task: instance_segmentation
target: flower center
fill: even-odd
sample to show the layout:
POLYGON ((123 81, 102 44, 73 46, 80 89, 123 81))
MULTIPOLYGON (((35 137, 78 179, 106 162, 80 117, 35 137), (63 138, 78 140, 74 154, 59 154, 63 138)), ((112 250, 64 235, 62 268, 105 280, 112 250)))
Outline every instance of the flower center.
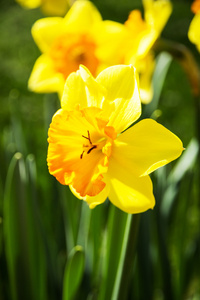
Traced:
POLYGON ((58 72, 63 74, 66 79, 70 73, 76 71, 79 67, 80 63, 86 66, 95 77, 97 69, 99 62, 95 54, 96 50, 96 45, 93 39, 89 36, 83 33, 79 34, 75 33, 68 33, 63 35, 62 35, 56 39, 52 46, 50 51, 50 55, 53 61, 55 70, 58 72))
POLYGON ((61 109, 54 117, 49 132, 48 164, 50 173, 56 177, 62 184, 71 185, 76 192, 82 197, 89 196, 95 196, 103 190, 106 184, 105 185, 103 174, 107 172, 109 160, 112 150, 113 141, 116 137, 116 133, 113 127, 107 125, 109 121, 101 118, 101 109, 93 107, 89 107, 82 110, 67 111, 61 109))
POLYGON ((87 144, 83 144, 83 149, 84 149, 80 156, 80 160, 81 159, 83 158, 83 154, 86 152, 88 155, 92 150, 97 148, 97 145, 93 145, 91 140, 89 130, 87 130, 87 132, 88 136, 86 136, 82 135, 82 137, 89 141, 89 145, 87 144))

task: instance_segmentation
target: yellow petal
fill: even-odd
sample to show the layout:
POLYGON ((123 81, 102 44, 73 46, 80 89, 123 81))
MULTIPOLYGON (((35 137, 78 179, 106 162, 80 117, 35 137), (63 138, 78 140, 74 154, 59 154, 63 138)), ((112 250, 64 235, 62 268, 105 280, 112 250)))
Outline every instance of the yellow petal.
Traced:
POLYGON ((44 13, 48 15, 57 16, 61 16, 65 15, 69 7, 69 1, 67 0, 50 0, 46 1, 43 1, 42 4, 41 8, 44 13))
POLYGON ((85 84, 81 76, 79 71, 70 74, 67 79, 65 85, 62 98, 61 101, 61 105, 63 109, 68 110, 73 110, 79 104, 80 108, 84 108, 88 106, 86 94, 85 84))
POLYGON ((42 93, 46 93, 57 92, 61 95, 62 95, 64 84, 64 76, 63 78, 62 74, 56 73, 54 71, 51 59, 46 55, 44 54, 39 57, 36 61, 29 79, 28 85, 29 89, 35 92, 42 93))
POLYGON ((41 4, 41 0, 16 0, 18 3, 26 8, 32 9, 40 6, 41 4))
POLYGON ((192 20, 190 25, 188 33, 188 38, 189 36, 190 41, 196 45, 198 50, 200 51, 200 29, 199 31, 200 25, 200 13, 199 13, 195 15, 192 20))
POLYGON ((81 71, 79 71, 83 81, 84 81, 86 87, 87 99, 88 106, 93 106, 97 107, 102 108, 102 105, 106 92, 105 88, 96 81, 87 68, 81 65, 79 69, 81 71))
POLYGON ((77 0, 70 9, 64 18, 65 26, 67 26, 68 30, 72 31, 79 31, 77 32, 87 31, 91 29, 94 25, 102 20, 102 18, 100 14, 96 8, 92 3, 92 2, 85 0, 77 0))
POLYGON ((73 194, 78 198, 83 200, 87 202, 90 208, 91 209, 95 208, 98 205, 103 203, 107 199, 109 192, 110 189, 108 183, 106 183, 106 185, 104 189, 98 194, 96 196, 90 197, 92 196, 80 197, 80 196, 72 186, 70 186, 70 188, 73 194))
POLYGON ((153 93, 152 79, 153 73, 155 66, 155 61, 153 55, 150 53, 149 53, 142 59, 138 59, 135 65, 135 66, 139 75, 140 93, 141 101, 143 104, 147 104, 151 102, 152 101, 153 93))
POLYGON ((109 125, 114 127, 118 133, 123 131, 135 121, 138 119, 141 113, 141 105, 139 93, 138 88, 138 84, 136 71, 134 67, 132 66, 119 65, 108 68, 103 71, 97 76, 96 81, 104 87, 107 91, 104 103, 103 104, 103 109, 106 116, 109 117, 109 125), (115 107, 114 109, 110 110, 111 105, 115 107))
POLYGON ((110 189, 109 185, 107 182, 106 185, 104 189, 97 195, 93 197, 87 196, 86 196, 84 200, 87 202, 90 208, 91 209, 92 209, 98 205, 103 203, 107 199, 110 189))
POLYGON ((141 12, 137 10, 132 10, 134 11, 131 11, 127 20, 125 23, 125 27, 127 28, 127 37, 124 43, 126 46, 126 50, 124 54, 125 55, 124 60, 125 64, 131 63, 130 60, 131 57, 135 57, 135 59, 139 57, 144 57, 148 52, 154 43, 157 38, 157 33, 155 29, 142 19, 142 17, 141 12))
POLYGON ((64 29, 63 24, 63 18, 59 17, 48 17, 50 18, 45 18, 37 20, 34 24, 31 31, 34 39, 41 52, 45 53, 49 50, 56 37, 57 37, 62 34, 64 29))
POLYGON ((143 212, 149 209, 153 209, 155 204, 155 200, 153 194, 153 189, 151 180, 149 176, 142 177, 138 177, 133 174, 120 165, 116 164, 115 160, 111 159, 109 160, 109 164, 108 173, 105 175, 110 184, 109 200, 116 206, 120 209, 128 213, 134 214, 143 212))
POLYGON ((141 36, 140 35, 140 39, 136 55, 138 56, 136 57, 142 58, 146 55, 147 55, 150 50, 158 37, 158 35, 156 31, 151 29, 150 28, 147 32, 143 32, 141 36))
POLYGON ((116 139, 112 149, 112 157, 116 164, 117 164, 123 168, 123 167, 132 172, 138 176, 144 176, 151 173, 158 168, 174 160, 180 156, 183 150, 183 145, 179 138, 163 126, 159 124, 155 121, 151 119, 144 119, 123 133, 116 139))
POLYGON ((157 39, 160 35, 170 15, 172 10, 172 6, 169 0, 156 0, 158 1, 151 0, 145 0, 143 1, 145 17, 145 22, 139 17, 140 13, 136 9, 131 12, 129 17, 125 24, 127 26, 128 22, 128 28, 130 32, 130 36, 129 47, 125 56, 125 63, 130 63, 130 58, 131 54, 137 57, 141 58, 145 56, 151 48, 157 39))
POLYGON ((96 53, 99 60, 104 62, 107 66, 115 65, 123 62, 123 57, 124 53, 123 44, 124 37, 126 34, 125 26, 123 24, 116 22, 108 20, 102 22, 100 22, 94 26, 93 32, 93 36, 94 34, 97 45, 98 45, 96 53))
POLYGON ((166 24, 172 12, 172 3, 168 0, 158 0, 156 1, 152 0, 143 0, 144 12, 145 16, 145 20, 149 26, 157 32, 157 37, 158 37, 166 24))

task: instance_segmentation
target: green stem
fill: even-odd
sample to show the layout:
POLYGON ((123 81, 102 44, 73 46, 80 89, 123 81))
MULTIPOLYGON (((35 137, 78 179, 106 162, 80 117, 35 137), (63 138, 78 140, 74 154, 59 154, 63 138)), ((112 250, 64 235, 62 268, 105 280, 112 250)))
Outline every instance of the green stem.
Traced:
POLYGON ((106 250, 102 257, 104 262, 102 266, 102 278, 99 293, 98 299, 101 300, 109 299, 110 300, 112 295, 116 279, 116 275, 118 271, 123 244, 128 216, 128 214, 122 211, 113 205, 111 203, 109 207, 108 221, 105 239, 105 248, 106 250))
POLYGON ((140 214, 134 215, 130 215, 129 213, 127 220, 126 225, 123 242, 117 273, 111 300, 125 300, 127 295, 128 288, 130 280, 131 273, 133 269, 134 260, 135 256, 137 240, 137 236, 139 224, 140 214))

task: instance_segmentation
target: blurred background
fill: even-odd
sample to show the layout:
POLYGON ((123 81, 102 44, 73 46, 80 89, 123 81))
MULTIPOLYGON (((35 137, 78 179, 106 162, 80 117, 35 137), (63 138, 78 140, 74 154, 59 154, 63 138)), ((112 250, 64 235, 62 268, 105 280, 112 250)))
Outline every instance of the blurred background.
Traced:
MULTIPOLYGON (((40 9, 26 10, 13 0, 0 0, 0 300, 31 299, 51 300, 68 299, 93 299, 110 300, 116 266, 108 257, 115 256, 114 261, 118 261, 122 230, 112 247, 104 247, 108 237, 114 208, 108 203, 89 212, 87 206, 73 196, 66 187, 61 186, 48 172, 46 161, 47 149, 47 133, 51 118, 60 105, 56 94, 36 94, 28 90, 27 83, 33 66, 40 53, 31 36, 31 27, 36 20, 44 16, 40 9), (103 261, 107 261, 107 274, 102 269, 103 261), (100 293, 101 288, 105 291, 100 293), (69 289, 70 293, 64 290, 69 289)), ((165 63, 166 76, 161 79, 156 72, 154 79, 154 88, 161 83, 156 106, 144 107, 144 113, 150 111, 159 122, 181 138, 186 149, 183 157, 152 175, 157 203, 155 209, 142 214, 139 230, 136 257, 127 291, 126 299, 165 300, 189 299, 200 300, 200 216, 198 138, 198 118, 195 102, 187 76, 179 62, 168 55, 158 57, 159 66, 165 63)), ((192 2, 188 0, 177 0, 172 2, 173 12, 162 33, 162 38, 184 44, 190 51, 200 69, 200 55, 195 46, 188 40, 187 33, 193 14, 190 8, 192 2)), ((93 2, 104 18, 124 23, 130 11, 137 8, 143 11, 142 1, 138 0, 94 0, 93 2)), ((115 212, 123 220, 123 214, 115 208, 115 212)))

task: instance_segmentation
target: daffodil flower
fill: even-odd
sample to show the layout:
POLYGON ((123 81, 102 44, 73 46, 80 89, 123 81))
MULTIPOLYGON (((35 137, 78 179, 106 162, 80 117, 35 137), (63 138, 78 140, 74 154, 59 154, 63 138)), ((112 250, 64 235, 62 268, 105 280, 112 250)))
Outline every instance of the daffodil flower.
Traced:
POLYGON ((172 8, 170 2, 166 0, 144 0, 145 16, 145 20, 142 19, 141 14, 138 10, 133 10, 130 14, 128 20, 123 24, 109 20, 103 21, 101 15, 92 3, 86 0, 77 0, 68 12, 64 18, 47 18, 36 21, 32 29, 32 35, 42 54, 36 61, 29 80, 29 87, 32 91, 45 93, 58 92, 61 98, 66 77, 72 72, 78 70, 80 64, 84 65, 89 69, 93 76, 97 76, 102 70, 109 66, 120 64, 133 64, 138 71, 140 78, 140 89, 142 102, 146 104, 152 100, 153 92, 151 81, 155 64, 154 55, 151 49, 154 43, 159 36, 171 13, 172 8))
POLYGON ((30 9, 32 9, 40 7, 44 14, 49 15, 56 15, 58 16, 66 14, 67 11, 70 5, 70 2, 72 1, 66 0, 25 0, 16 0, 19 4, 25 8, 30 9))
POLYGON ((189 29, 188 34, 188 38, 189 38, 191 42, 195 44, 199 52, 200 52, 200 29, 199 31, 200 25, 200 0, 195 0, 193 3, 191 8, 195 15, 192 20, 189 29))
MULTIPOLYGON (((45 93, 58 92, 61 97, 65 81, 70 73, 78 70, 80 63, 86 66, 95 77, 102 69, 106 67, 108 62, 102 60, 98 53, 99 49, 103 47, 103 52, 107 51, 108 47, 105 47, 106 41, 108 41, 115 45, 117 41, 117 36, 119 39, 123 26, 118 23, 111 25, 103 22, 101 15, 93 4, 86 0, 80 0, 75 2, 64 18, 58 17, 52 17, 41 19, 36 21, 32 28, 32 35, 42 54, 36 61, 31 74, 28 85, 32 91, 45 93), (102 29, 104 34, 101 34, 102 29)), ((117 57, 117 53, 115 53, 115 57, 117 57)))
POLYGON ((119 65, 104 69, 95 79, 85 66, 80 66, 79 70, 70 74, 66 81, 65 87, 61 103, 61 109, 54 115, 50 126, 48 139, 49 145, 47 158, 49 171, 61 184, 69 185, 72 192, 79 198, 87 202, 91 209, 108 199, 116 206, 127 213, 140 213, 154 207, 155 203, 152 184, 149 174, 155 170, 180 156, 183 150, 182 143, 178 137, 152 119, 145 119, 130 127, 141 116, 141 104, 138 87, 138 82, 135 68, 131 66, 119 65))
POLYGON ((124 23, 127 30, 127 35, 123 44, 126 45, 126 49, 124 49, 124 55, 123 62, 126 64, 133 64, 136 68, 139 74, 140 78, 140 85, 141 99, 143 103, 148 104, 152 100, 153 94, 153 90, 151 82, 152 77, 155 66, 155 62, 154 55, 152 48, 155 42, 159 37, 171 14, 172 10, 172 5, 170 1, 166 0, 143 0, 144 12, 144 19, 142 19, 141 12, 138 10, 133 10, 129 15, 128 20, 124 23))

